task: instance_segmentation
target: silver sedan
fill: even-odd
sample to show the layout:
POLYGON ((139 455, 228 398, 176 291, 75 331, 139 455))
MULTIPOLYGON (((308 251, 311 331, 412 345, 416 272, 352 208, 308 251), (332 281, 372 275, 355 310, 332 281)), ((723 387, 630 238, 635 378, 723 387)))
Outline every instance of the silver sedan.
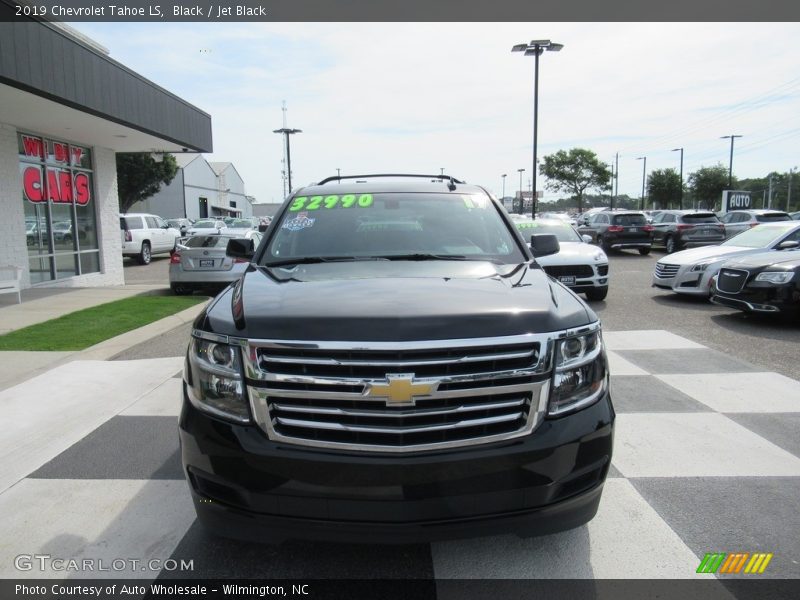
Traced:
POLYGON ((260 243, 262 234, 254 229, 240 234, 203 234, 193 236, 183 241, 172 255, 170 260, 169 271, 170 286, 173 292, 180 295, 191 293, 196 290, 215 289, 223 288, 239 278, 246 269, 248 262, 226 256, 226 250, 229 239, 242 238, 253 240, 254 247, 260 243))

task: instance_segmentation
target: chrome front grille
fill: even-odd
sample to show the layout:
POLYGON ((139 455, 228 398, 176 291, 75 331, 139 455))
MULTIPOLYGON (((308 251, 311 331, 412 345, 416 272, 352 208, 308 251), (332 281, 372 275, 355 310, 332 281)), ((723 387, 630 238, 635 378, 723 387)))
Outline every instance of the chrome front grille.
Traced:
POLYGON ((721 269, 717 281, 717 288, 723 292, 736 294, 740 292, 744 286, 749 276, 749 272, 745 270, 733 269, 721 269))
POLYGON ((655 276, 659 278, 670 278, 674 277, 677 273, 679 269, 679 265, 668 264, 657 262, 655 268, 655 276))
POLYGON ((306 343, 251 341, 247 347, 245 364, 249 397, 254 418, 272 440, 310 446, 384 452, 419 451, 499 441, 531 433, 546 411, 549 392, 551 341, 541 336, 526 335, 507 338, 394 343, 306 343))

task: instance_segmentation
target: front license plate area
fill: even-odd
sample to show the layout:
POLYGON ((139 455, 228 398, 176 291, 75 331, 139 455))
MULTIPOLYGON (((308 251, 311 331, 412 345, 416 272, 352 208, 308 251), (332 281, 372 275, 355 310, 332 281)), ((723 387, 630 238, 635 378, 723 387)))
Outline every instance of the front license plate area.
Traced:
POLYGON ((559 276, 558 279, 560 282, 566 285, 575 285, 576 281, 576 280, 575 276, 559 276))

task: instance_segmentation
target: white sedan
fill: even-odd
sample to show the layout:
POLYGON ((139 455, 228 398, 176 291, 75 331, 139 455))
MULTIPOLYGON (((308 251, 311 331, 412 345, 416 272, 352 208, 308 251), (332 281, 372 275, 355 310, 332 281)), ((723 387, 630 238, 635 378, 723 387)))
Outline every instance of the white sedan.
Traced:
POLYGON ((559 218, 515 221, 515 225, 525 241, 530 244, 531 235, 544 234, 555 234, 561 247, 557 254, 536 258, 536 262, 542 266, 546 273, 568 287, 576 293, 585 293, 588 300, 597 301, 604 300, 608 293, 609 277, 608 258, 604 251, 589 243, 589 236, 582 237, 573 226, 559 218))
POLYGON ((712 278, 717 274, 722 264, 731 258, 771 250, 777 251, 796 247, 800 239, 800 223, 793 221, 783 221, 760 224, 733 237, 718 246, 707 246, 689 249, 671 254, 659 260, 656 264, 652 279, 652 286, 683 294, 697 295, 706 297, 710 296, 712 278))

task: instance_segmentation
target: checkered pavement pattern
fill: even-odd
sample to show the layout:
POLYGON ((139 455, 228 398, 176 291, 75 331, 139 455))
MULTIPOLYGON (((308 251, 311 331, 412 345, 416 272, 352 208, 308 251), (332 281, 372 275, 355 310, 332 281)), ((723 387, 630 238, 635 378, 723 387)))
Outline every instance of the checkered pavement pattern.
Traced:
POLYGON ((13 558, 20 553, 111 561, 118 558, 193 560, 193 572, 127 570, 104 573, 69 573, 68 577, 341 578, 710 578, 694 573, 706 552, 771 552, 775 555, 763 577, 800 578, 800 383, 665 331, 619 331, 604 333, 612 375, 612 397, 617 413, 614 458, 597 516, 588 524, 572 531, 531 539, 503 536, 409 546, 384 546, 291 542, 275 547, 218 539, 206 534, 197 524, 180 464, 177 431, 180 403, 182 357, 126 361, 78 361, 57 368, 23 384, 0 392, 0 405, 7 416, 0 451, 0 577, 64 577, 64 572, 16 571, 13 558), (106 394, 111 381, 122 393, 106 394))

